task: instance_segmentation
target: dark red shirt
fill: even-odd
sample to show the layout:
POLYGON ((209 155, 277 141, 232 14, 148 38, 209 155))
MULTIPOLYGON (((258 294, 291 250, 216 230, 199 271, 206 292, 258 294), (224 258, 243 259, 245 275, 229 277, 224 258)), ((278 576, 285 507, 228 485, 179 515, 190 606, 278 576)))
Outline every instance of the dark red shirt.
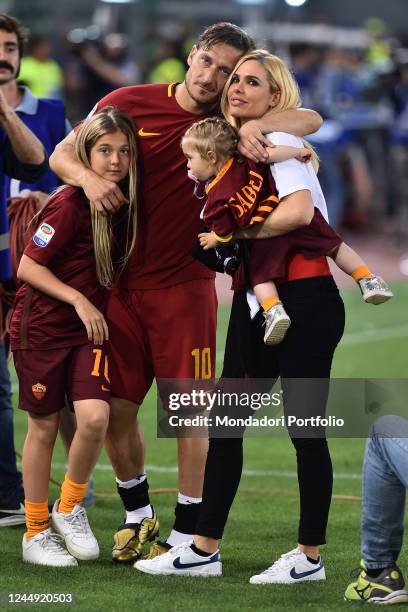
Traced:
POLYGON ((245 228, 259 222, 263 222, 277 205, 279 201, 275 184, 268 165, 253 162, 249 160, 239 161, 231 157, 215 178, 207 185, 206 190, 208 197, 204 210, 204 220, 219 237, 229 237, 237 228, 245 228))
MULTIPOLYGON (((23 253, 41 265, 45 266, 63 282, 78 290, 90 300, 98 309, 103 310, 106 295, 106 291, 98 282, 96 274, 96 264, 93 245, 92 229, 89 203, 81 189, 67 186, 51 197, 42 211, 35 232, 23 253)), ((17 291, 10 332, 12 350, 21 349, 52 349, 78 345, 88 342, 85 326, 78 316, 73 306, 48 296, 24 283, 17 291)))
POLYGON ((200 212, 203 204, 193 196, 193 183, 188 179, 186 161, 180 146, 181 139, 187 129, 202 117, 185 111, 179 105, 175 97, 175 85, 152 84, 121 88, 109 94, 98 103, 97 110, 109 105, 116 107, 130 115, 135 122, 139 158, 137 163, 139 180, 138 199, 139 223, 136 249, 126 269, 119 277, 118 284, 129 289, 157 289, 200 278, 212 278, 214 274, 192 258, 191 253, 201 229, 200 212))

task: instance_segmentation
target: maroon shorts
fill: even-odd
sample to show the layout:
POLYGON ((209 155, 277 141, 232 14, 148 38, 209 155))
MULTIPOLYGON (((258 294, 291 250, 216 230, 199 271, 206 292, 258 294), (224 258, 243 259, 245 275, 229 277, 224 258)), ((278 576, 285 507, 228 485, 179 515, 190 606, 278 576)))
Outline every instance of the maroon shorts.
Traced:
POLYGON ((19 404, 21 409, 39 415, 46 415, 60 411, 64 407, 66 396, 70 402, 91 399, 100 399, 110 403, 110 387, 108 369, 108 360, 105 346, 98 346, 90 343, 73 347, 45 350, 27 350, 19 349, 14 352, 14 363, 19 381, 19 404))
POLYGON ((109 359, 113 396, 129 400, 137 404, 141 404, 154 379, 188 379, 213 378, 215 372, 216 320, 217 299, 213 279, 200 279, 157 290, 133 290, 117 289, 113 291, 109 300, 107 316, 110 335, 109 348, 109 359))

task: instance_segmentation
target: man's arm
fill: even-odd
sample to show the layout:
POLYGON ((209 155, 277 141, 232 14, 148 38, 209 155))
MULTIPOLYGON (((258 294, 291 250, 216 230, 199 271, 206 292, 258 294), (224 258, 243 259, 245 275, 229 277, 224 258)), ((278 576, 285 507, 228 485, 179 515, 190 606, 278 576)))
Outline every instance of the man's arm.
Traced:
POLYGON ((39 165, 43 164, 46 157, 42 143, 21 120, 13 109, 9 106, 0 88, 0 122, 7 134, 13 152, 16 158, 23 164, 39 165))
POLYGON ((73 186, 80 187, 84 190, 86 196, 96 207, 102 214, 113 213, 118 209, 126 202, 126 198, 117 184, 103 178, 91 169, 86 167, 79 161, 75 157, 74 149, 75 133, 73 130, 68 136, 57 145, 50 158, 50 168, 61 178, 63 182, 73 186))
POLYGON ((301 227, 310 224, 314 215, 314 209, 310 191, 304 189, 293 193, 285 197, 280 201, 279 205, 266 219, 263 223, 258 223, 250 228, 240 230, 234 233, 233 239, 260 239, 269 238, 282 235, 301 227))
POLYGON ((85 62, 96 74, 109 83, 117 87, 121 87, 129 85, 134 81, 134 75, 130 75, 130 72, 122 69, 114 64, 104 59, 95 46, 88 45, 81 51, 81 57, 85 62))
POLYGON ((323 120, 317 112, 309 109, 287 109, 287 110, 275 113, 271 113, 261 118, 249 121, 242 126, 239 131, 239 135, 240 139, 238 147, 240 153, 253 161, 268 161, 268 155, 264 147, 270 143, 263 135, 272 132, 285 132, 297 136, 302 137, 315 132, 321 127, 323 120))

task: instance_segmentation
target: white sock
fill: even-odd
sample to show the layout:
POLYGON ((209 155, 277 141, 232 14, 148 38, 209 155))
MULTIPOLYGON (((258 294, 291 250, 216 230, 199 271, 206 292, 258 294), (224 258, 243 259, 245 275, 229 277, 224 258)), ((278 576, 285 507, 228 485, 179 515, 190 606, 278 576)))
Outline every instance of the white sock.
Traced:
POLYGON ((142 474, 132 479, 127 481, 121 481, 120 479, 116 478, 116 483, 121 487, 127 489, 129 489, 140 484, 145 481, 147 477, 145 473, 142 474))
POLYGON ((150 504, 146 506, 132 511, 126 511, 126 516, 125 523, 128 524, 139 523, 145 518, 153 518, 153 512, 152 507, 150 504))
MULTIPOLYGON (((145 517, 152 518, 153 514, 152 506, 150 505, 136 509, 132 511, 126 511, 126 515, 125 522, 127 524, 140 523, 145 517)), ((145 481, 147 477, 145 473, 127 481, 122 481, 116 477, 116 481, 119 486, 125 489, 130 489, 136 486, 141 484, 145 481)))
POLYGON ((196 498, 189 496, 183 494, 179 492, 178 495, 178 503, 184 505, 197 504, 202 502, 202 498, 196 498))
POLYGON ((191 534, 187 534, 179 532, 173 529, 172 530, 169 536, 166 541, 166 543, 173 547, 177 545, 185 542, 189 542, 192 543, 193 539, 193 535, 191 534))

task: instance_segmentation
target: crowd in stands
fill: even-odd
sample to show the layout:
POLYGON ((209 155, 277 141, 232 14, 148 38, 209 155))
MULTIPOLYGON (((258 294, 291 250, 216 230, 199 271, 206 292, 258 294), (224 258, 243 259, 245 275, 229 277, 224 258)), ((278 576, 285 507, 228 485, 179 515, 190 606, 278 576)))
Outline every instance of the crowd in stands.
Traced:
MULTIPOLYGON (((325 120, 323 128, 310 139, 321 160, 320 178, 327 200, 331 222, 335 228, 344 227, 363 234, 374 230, 386 230, 399 233, 407 213, 408 178, 405 171, 408 159, 408 53, 399 42, 387 38, 382 22, 373 20, 371 26, 371 42, 366 49, 348 49, 299 43, 290 45, 290 62, 301 89, 303 104, 319 111, 325 120)), ((189 36, 174 42, 153 36, 149 43, 149 53, 140 58, 132 58, 127 35, 113 33, 93 39, 85 34, 88 30, 74 30, 68 37, 69 44, 56 63, 57 53, 46 36, 37 36, 31 40, 28 56, 23 59, 20 80, 40 97, 64 98, 68 116, 73 124, 88 114, 97 100, 118 87, 143 82, 176 82, 181 80, 185 69, 185 49, 189 47, 189 36)))

